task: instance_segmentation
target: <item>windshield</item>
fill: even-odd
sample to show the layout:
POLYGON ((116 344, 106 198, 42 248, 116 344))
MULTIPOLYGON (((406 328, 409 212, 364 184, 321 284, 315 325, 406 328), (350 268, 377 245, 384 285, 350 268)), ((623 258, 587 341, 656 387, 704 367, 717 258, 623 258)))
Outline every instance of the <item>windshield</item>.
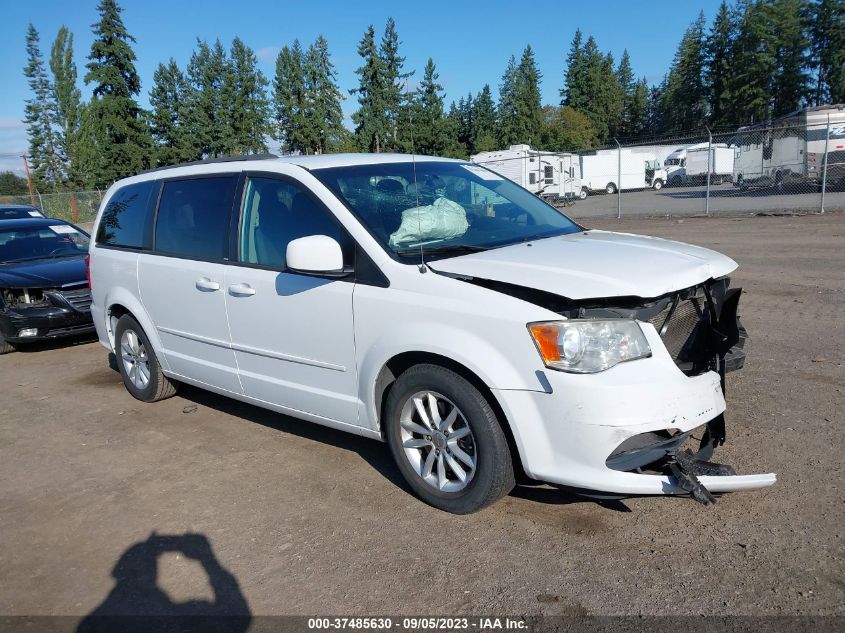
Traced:
POLYGON ((58 224, 33 228, 7 229, 0 229, 0 263, 5 263, 46 258, 76 256, 87 254, 89 238, 74 227, 66 224, 58 224))
POLYGON ((38 209, 30 207, 0 207, 0 220, 11 219, 21 219, 33 217, 40 218, 45 217, 38 209))
POLYGON ((419 255, 421 247, 427 256, 465 251, 483 250, 514 243, 581 231, 581 227, 554 208, 512 182, 478 165, 440 161, 423 161, 366 165, 314 170, 314 174, 346 204, 384 247, 398 255, 419 255))

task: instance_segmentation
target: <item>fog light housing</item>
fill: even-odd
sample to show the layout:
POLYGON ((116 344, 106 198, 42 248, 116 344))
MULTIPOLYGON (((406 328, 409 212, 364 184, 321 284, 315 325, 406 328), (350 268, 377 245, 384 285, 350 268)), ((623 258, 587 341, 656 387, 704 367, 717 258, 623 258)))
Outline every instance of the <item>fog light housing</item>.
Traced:
POLYGON ((32 337, 37 336, 38 332, 38 328, 25 328, 18 331, 18 336, 22 338, 25 337, 32 337))

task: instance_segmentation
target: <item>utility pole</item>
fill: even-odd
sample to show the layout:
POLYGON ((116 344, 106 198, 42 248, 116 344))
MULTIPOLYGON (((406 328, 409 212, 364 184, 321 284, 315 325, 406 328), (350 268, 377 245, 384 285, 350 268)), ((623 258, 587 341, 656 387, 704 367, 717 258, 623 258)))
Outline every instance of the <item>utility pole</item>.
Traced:
POLYGON ((26 175, 29 194, 32 206, 35 206, 35 199, 33 189, 31 174, 28 163, 26 155, 22 155, 21 157, 23 160, 26 175))

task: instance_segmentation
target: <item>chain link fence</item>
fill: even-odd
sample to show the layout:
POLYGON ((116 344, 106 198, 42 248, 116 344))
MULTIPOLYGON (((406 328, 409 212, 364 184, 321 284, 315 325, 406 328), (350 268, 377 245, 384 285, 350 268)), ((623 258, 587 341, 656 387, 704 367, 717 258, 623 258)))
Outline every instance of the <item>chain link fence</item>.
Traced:
POLYGON ((495 171, 559 206, 565 206, 567 214, 581 218, 632 215, 666 215, 679 216, 807 213, 845 208, 845 111, 835 108, 807 110, 767 126, 748 127, 733 131, 651 139, 647 141, 620 143, 573 153, 538 152, 525 145, 512 146, 506 150, 475 155, 472 160, 495 171))
POLYGON ((94 191, 43 193, 35 192, 31 195, 0 195, 0 204, 12 204, 31 205, 40 209, 45 216, 67 220, 77 224, 87 224, 93 222, 105 192, 96 190, 94 191))

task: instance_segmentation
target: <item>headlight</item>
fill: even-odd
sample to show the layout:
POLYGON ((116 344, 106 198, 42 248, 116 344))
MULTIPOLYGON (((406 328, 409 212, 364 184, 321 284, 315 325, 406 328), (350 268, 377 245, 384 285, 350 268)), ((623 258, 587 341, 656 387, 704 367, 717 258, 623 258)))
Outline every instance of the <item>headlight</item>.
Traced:
POLYGON ((622 319, 612 320, 577 320, 542 322, 528 324, 528 329, 546 366, 553 369, 575 373, 594 373, 606 370, 622 362, 651 356, 650 348, 638 323, 634 320, 622 319))

